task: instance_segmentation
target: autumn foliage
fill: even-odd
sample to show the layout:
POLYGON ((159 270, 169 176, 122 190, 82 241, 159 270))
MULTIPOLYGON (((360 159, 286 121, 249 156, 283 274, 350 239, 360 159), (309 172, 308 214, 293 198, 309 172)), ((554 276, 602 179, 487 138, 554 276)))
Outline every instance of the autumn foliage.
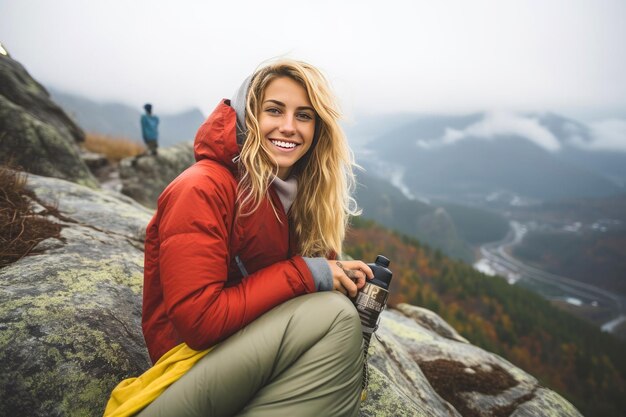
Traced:
POLYGON ((391 232, 368 221, 357 220, 349 233, 346 243, 346 253, 355 258, 371 262, 380 253, 391 259, 390 268, 393 272, 390 304, 405 302, 427 308, 439 314, 472 343, 502 356, 539 379, 543 384, 557 391, 571 401, 584 415, 621 416, 626 407, 626 344, 607 334, 590 324, 557 309, 535 293, 509 284, 502 278, 488 276, 476 271, 468 265, 451 259, 411 238, 391 232))

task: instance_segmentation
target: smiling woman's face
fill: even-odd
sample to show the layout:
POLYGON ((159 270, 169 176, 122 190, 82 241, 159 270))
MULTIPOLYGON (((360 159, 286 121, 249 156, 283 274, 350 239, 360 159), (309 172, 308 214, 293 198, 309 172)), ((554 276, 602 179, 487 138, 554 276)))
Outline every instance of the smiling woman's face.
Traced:
POLYGON ((278 177, 284 180, 289 176, 291 170, 298 160, 304 156, 311 146, 315 128, 315 112, 304 87, 294 80, 288 77, 281 77, 273 80, 268 84, 265 90, 258 119, 263 140, 268 141, 267 145, 279 168, 278 177))

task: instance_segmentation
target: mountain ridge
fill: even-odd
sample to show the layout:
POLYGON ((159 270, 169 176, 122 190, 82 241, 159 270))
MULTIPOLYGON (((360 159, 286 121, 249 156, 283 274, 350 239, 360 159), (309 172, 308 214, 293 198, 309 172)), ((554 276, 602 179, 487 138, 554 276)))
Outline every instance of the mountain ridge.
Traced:
MULTIPOLYGON (((143 112, 139 109, 123 103, 115 102, 99 102, 79 95, 67 93, 52 87, 48 87, 52 97, 66 112, 72 116, 85 131, 117 137, 122 137, 138 141, 142 141, 140 124, 139 120, 143 112)), ((172 114, 159 112, 158 104, 154 103, 155 113, 160 119, 159 132, 159 145, 168 146, 187 140, 193 140, 197 130, 206 118, 198 108, 193 108, 172 114)))
POLYGON ((412 195, 430 198, 439 198, 460 203, 485 203, 485 197, 493 192, 507 192, 531 199, 548 200, 573 197, 604 196, 623 192, 626 174, 626 152, 593 150, 594 138, 589 127, 577 121, 552 113, 518 115, 505 113, 476 113, 464 116, 416 116, 412 121, 399 126, 389 127, 388 131, 366 145, 358 155, 361 163, 384 176, 389 176, 394 169, 402 172, 402 183, 412 195))

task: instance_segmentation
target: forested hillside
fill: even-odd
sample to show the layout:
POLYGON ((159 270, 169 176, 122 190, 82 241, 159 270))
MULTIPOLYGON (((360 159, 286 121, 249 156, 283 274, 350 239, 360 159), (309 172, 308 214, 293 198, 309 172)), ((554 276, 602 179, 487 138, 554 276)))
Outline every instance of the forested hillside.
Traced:
POLYGON ((512 210, 512 217, 526 225, 528 230, 520 244, 513 247, 513 255, 520 260, 552 273, 574 279, 626 296, 626 193, 606 198, 565 200, 557 202, 546 203, 532 207, 520 207, 512 210))
POLYGON ((526 262, 549 272, 565 276, 603 288, 622 295, 626 295, 626 230, 585 233, 549 232, 539 232, 529 233, 519 246, 515 247, 513 251, 514 256, 526 262))
POLYGON ((622 416, 626 406, 626 344, 591 325, 557 309, 536 294, 508 284, 503 278, 485 276, 464 263, 452 260, 413 239, 387 230, 369 221, 356 220, 347 238, 345 251, 355 258, 373 262, 377 254, 384 254, 392 260, 391 268, 394 273, 391 291, 391 304, 406 302, 433 310, 444 318, 472 343, 499 354, 536 377, 544 384, 565 396, 586 416, 622 416))

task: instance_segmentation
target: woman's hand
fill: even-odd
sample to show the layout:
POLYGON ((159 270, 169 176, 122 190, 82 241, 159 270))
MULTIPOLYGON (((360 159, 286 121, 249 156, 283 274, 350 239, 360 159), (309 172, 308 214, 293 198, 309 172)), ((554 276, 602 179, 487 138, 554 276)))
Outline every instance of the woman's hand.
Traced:
POLYGON ((373 279, 374 277, 373 273, 370 267, 362 261, 355 260, 351 261, 342 261, 330 260, 328 261, 333 277, 333 289, 351 297, 355 297, 359 289, 365 285, 366 279, 373 279))

